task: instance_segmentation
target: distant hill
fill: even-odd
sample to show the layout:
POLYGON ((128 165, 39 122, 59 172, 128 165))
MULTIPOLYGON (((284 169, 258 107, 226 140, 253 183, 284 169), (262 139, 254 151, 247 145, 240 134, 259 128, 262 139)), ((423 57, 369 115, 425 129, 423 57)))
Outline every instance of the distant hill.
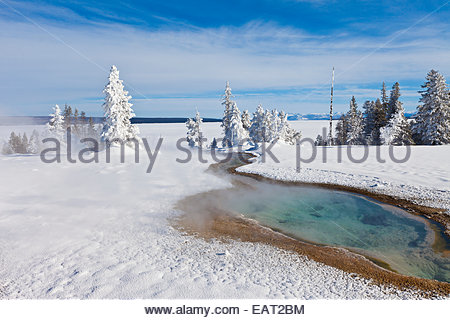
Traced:
MULTIPOLYGON (((299 120, 328 120, 329 118, 329 113, 316 113, 304 114, 296 113, 294 114, 289 114, 288 116, 288 120, 292 121, 299 120)), ((341 112, 337 113, 333 113, 333 119, 338 119, 344 114, 341 112)))
MULTIPOLYGON (((10 117, 0 117, 0 125, 4 126, 11 125, 11 126, 18 125, 44 125, 49 121, 50 117, 48 116, 12 116, 10 117)), ((166 118, 162 117, 154 118, 148 118, 136 117, 131 119, 131 122, 135 124, 156 123, 182 123, 186 122, 188 118, 181 117, 179 118, 166 118)), ((221 122, 221 119, 211 118, 203 118, 203 122, 221 122)), ((96 123, 100 123, 103 122, 103 117, 93 117, 93 121, 96 123)))
POLYGON ((407 119, 411 119, 412 117, 416 115, 417 111, 405 111, 405 116, 407 119))
MULTIPOLYGON (((295 113, 293 114, 288 114, 288 120, 292 121, 299 120, 329 120, 329 113, 313 113, 305 114, 295 113)), ((405 112, 405 117, 408 119, 412 118, 416 113, 416 111, 405 112)), ((340 119, 340 117, 345 113, 339 112, 337 112, 333 114, 333 119, 338 120, 336 119, 340 119)))

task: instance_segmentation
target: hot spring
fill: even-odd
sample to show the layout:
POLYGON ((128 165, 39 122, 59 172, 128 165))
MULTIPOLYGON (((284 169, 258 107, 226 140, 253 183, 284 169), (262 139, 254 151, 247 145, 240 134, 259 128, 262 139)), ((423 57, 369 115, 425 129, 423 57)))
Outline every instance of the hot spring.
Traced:
POLYGON ((244 177, 238 177, 239 182, 232 188, 223 190, 205 201, 218 208, 236 213, 255 220, 261 224, 297 239, 321 245, 326 245, 346 248, 372 259, 382 265, 402 274, 450 282, 450 264, 448 241, 436 224, 421 217, 413 215, 399 208, 374 201, 367 197, 351 193, 307 186, 295 186, 267 183, 250 179, 251 183, 244 177))

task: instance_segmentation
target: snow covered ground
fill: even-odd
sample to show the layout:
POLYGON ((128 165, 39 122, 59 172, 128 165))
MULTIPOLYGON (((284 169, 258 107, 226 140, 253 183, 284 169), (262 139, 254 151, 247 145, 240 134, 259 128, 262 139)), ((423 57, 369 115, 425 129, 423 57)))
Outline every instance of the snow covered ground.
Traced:
MULTIPOLYGON (((229 181, 204 172, 210 163, 200 163, 196 158, 185 164, 176 162, 177 158, 185 159, 186 154, 176 148, 176 139, 185 136, 186 127, 182 124, 139 125, 143 137, 148 137, 152 151, 160 135, 165 139, 151 174, 146 172, 148 164, 145 153, 141 153, 141 163, 134 164, 131 155, 126 163, 120 164, 117 159, 108 165, 102 153, 98 164, 69 163, 63 156, 62 163, 43 164, 37 156, 0 156, 0 298, 284 298, 409 298, 412 294, 405 292, 388 292, 341 271, 265 245, 234 242, 226 243, 210 242, 184 235, 170 227, 168 219, 180 213, 173 208, 176 201, 186 196, 216 188, 229 187, 229 181), (222 255, 227 249, 231 255, 222 255)), ((398 184, 402 183, 450 191, 449 182, 448 147, 431 147, 425 152, 418 152, 414 161, 399 166, 392 164, 380 165, 370 162, 359 165, 324 165, 315 162, 304 166, 311 169, 338 171, 347 175, 363 175, 398 184)), ((278 165, 268 163, 251 165, 249 170, 270 174, 279 170, 290 170, 292 146, 279 146, 281 158, 287 161, 278 165)), ((320 131, 321 121, 299 121, 292 124, 303 131, 303 135, 316 136, 320 131)), ((208 123, 203 125, 206 138, 220 137, 219 123, 208 123)), ((0 127, 0 138, 6 138, 11 131, 32 133, 32 125, 18 128, 0 127)))

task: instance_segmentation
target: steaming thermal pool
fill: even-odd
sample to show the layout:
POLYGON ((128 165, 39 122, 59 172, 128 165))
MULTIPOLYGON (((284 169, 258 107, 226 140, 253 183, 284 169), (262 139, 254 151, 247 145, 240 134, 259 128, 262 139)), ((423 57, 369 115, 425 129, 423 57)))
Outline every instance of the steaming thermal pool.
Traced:
POLYGON ((224 191, 216 201, 222 207, 242 214, 278 231, 296 238, 319 244, 343 247, 387 263, 394 270, 402 274, 450 282, 450 259, 448 255, 448 243, 433 223, 420 217, 414 216, 396 207, 375 202, 368 198, 350 193, 311 187, 277 185, 253 181, 251 187, 235 187, 224 191))

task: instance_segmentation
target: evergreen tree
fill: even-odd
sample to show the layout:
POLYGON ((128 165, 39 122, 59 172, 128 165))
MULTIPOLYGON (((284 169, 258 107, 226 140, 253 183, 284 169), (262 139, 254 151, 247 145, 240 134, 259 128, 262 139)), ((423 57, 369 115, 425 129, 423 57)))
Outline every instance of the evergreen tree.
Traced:
POLYGON ((427 82, 422 86, 425 90, 419 92, 422 96, 420 100, 423 104, 419 106, 412 129, 414 140, 419 144, 435 145, 448 144, 450 143, 450 94, 444 77, 438 72, 438 71, 432 70, 427 75, 427 82))
POLYGON ((385 82, 382 83, 381 96, 381 102, 386 113, 387 115, 389 108, 389 102, 388 98, 387 93, 385 82))
POLYGON ((347 143, 348 137, 348 122, 346 116, 347 115, 342 115, 338 122, 337 123, 335 131, 336 131, 336 145, 344 145, 347 143))
POLYGON ((245 139, 249 137, 245 129, 243 128, 242 123, 241 114, 235 102, 234 101, 229 113, 229 127, 225 134, 224 140, 225 142, 225 146, 231 147, 238 146, 245 139))
POLYGON ((186 127, 188 130, 186 134, 186 139, 190 147, 194 147, 195 145, 195 121, 190 118, 186 120, 186 127))
POLYGON ((374 128, 372 132, 371 137, 372 144, 379 145, 381 144, 380 133, 380 129, 386 125, 386 114, 380 99, 377 99, 375 102, 373 111, 374 113, 373 117, 374 119, 374 128))
POLYGON ((19 150, 18 148, 17 153, 26 154, 28 153, 29 144, 28 143, 28 139, 26 133, 23 134, 19 147, 19 150))
POLYGON ((319 134, 316 138, 315 143, 314 141, 315 146, 325 146, 327 145, 327 141, 322 137, 323 136, 319 134))
POLYGON ((281 123, 281 120, 280 120, 278 111, 275 109, 274 108, 271 112, 271 121, 269 133, 269 141, 272 141, 279 138, 279 131, 281 123))
POLYGON ((270 111, 269 110, 265 110, 264 115, 262 121, 261 128, 262 132, 263 142, 271 142, 272 140, 272 115, 270 111))
POLYGON ((388 103, 388 100, 386 86, 384 80, 382 84, 381 95, 381 101, 383 105, 388 103))
POLYGON ((199 112, 197 110, 196 113, 195 120, 196 126, 198 129, 198 133, 202 132, 200 131, 200 127, 203 123, 203 119, 200 116, 199 112))
POLYGON ((248 111, 249 110, 244 110, 241 117, 242 121, 242 125, 244 129, 248 131, 250 129, 251 123, 250 115, 248 111))
POLYGON ((39 153, 39 152, 41 149, 41 142, 39 138, 39 133, 35 130, 33 130, 32 134, 30 137, 28 147, 28 153, 35 154, 39 153))
POLYGON ((216 149, 218 147, 216 138, 214 138, 211 144, 210 148, 212 149, 216 149))
POLYGON ((189 118, 188 120, 187 118, 186 124, 185 122, 188 131, 187 132, 187 140, 188 144, 190 147, 194 147, 196 144, 195 135, 196 137, 195 128, 195 122, 193 119, 189 118))
POLYGON ((22 139, 20 135, 20 133, 16 135, 14 132, 12 132, 10 137, 10 141, 9 143, 13 152, 14 153, 18 153, 21 147, 22 139))
POLYGON ((367 144, 379 145, 381 143, 380 136, 380 128, 384 127, 386 123, 386 114, 380 99, 377 99, 376 102, 370 101, 366 101, 363 107, 365 111, 364 112, 364 137, 367 144))
POLYGON ((401 145, 409 145, 413 144, 411 129, 409 123, 404 115, 404 110, 400 102, 398 100, 396 109, 397 111, 391 118, 386 126, 380 129, 380 139, 382 144, 401 145))
POLYGON ((400 92, 399 84, 397 81, 393 86, 391 91, 390 94, 390 98, 388 103, 388 107, 386 113, 386 120, 388 121, 400 110, 397 110, 398 102, 401 95, 400 92))
POLYGON ((350 102, 350 109, 346 116, 347 124, 347 139, 346 143, 349 145, 356 145, 363 144, 363 117, 361 112, 357 109, 357 105, 355 97, 353 96, 350 102))
POLYGON ((249 132, 250 138, 254 143, 260 143, 264 141, 263 131, 262 128, 264 116, 264 110, 261 105, 258 105, 256 111, 253 115, 249 132))
POLYGON ((14 131, 12 132, 11 133, 8 142, 4 143, 2 150, 2 153, 5 154, 14 154, 16 149, 17 149, 16 145, 18 145, 18 140, 20 143, 20 137, 17 137, 14 131))
POLYGON ((188 119, 186 123, 186 125, 188 129, 187 135, 187 139, 189 146, 193 147, 194 146, 200 146, 201 130, 200 128, 203 122, 203 120, 200 116, 199 112, 197 111, 194 119, 188 119))
POLYGON ((15 153, 23 153, 23 149, 22 144, 23 140, 20 133, 18 133, 14 138, 13 144, 12 144, 14 152, 15 153))
POLYGON ((16 135, 15 132, 11 132, 8 142, 3 145, 2 152, 4 154, 21 154, 38 153, 39 149, 38 146, 39 142, 37 136, 37 141, 36 138, 37 133, 35 129, 29 141, 25 132, 22 136, 20 133, 16 135))
POLYGON ((380 129, 380 144, 403 145, 409 145, 413 144, 410 125, 404 115, 404 109, 402 103, 399 99, 400 95, 401 97, 398 81, 393 86, 390 97, 388 111, 386 115, 387 122, 385 126, 380 129))
POLYGON ((73 133, 78 134, 80 133, 79 122, 79 112, 77 108, 76 107, 74 113, 73 117, 73 121, 72 125, 73 129, 73 133))
POLYGON ((231 100, 232 96, 233 98, 231 88, 229 84, 229 81, 227 81, 225 90, 222 101, 222 105, 224 106, 224 113, 221 126, 223 127, 225 137, 222 142, 223 146, 225 147, 229 145, 229 142, 226 137, 230 135, 230 129, 231 117, 230 113, 234 103, 235 102, 231 100))
POLYGON ((64 129, 71 127, 71 119, 73 114, 72 113, 72 109, 70 105, 65 104, 63 115, 64 119, 64 129))
POLYGON ((73 119, 73 125, 77 126, 79 122, 79 112, 77 108, 76 107, 74 112, 73 119))
POLYGON ((129 141, 133 139, 138 139, 139 129, 134 125, 132 125, 130 119, 135 116, 132 109, 132 105, 129 101, 131 98, 126 90, 124 90, 123 81, 119 79, 119 72, 114 64, 111 68, 108 80, 108 83, 103 91, 105 94, 105 101, 103 105, 105 113, 105 120, 101 136, 102 140, 108 143, 115 139, 119 139, 123 141, 129 141))
POLYGON ((372 133, 375 127, 375 119, 374 115, 375 103, 372 101, 366 101, 363 106, 364 111, 363 115, 364 121, 364 134, 365 142, 368 144, 372 144, 372 133))
POLYGON ((277 138, 280 140, 285 142, 289 144, 295 144, 296 140, 300 138, 301 134, 295 130, 291 128, 287 119, 287 115, 284 111, 280 111, 278 118, 279 123, 278 126, 277 138))
POLYGON ((58 105, 55 105, 53 114, 50 114, 51 118, 49 122, 47 124, 47 128, 51 135, 52 135, 56 138, 59 139, 60 142, 64 141, 65 133, 65 124, 64 120, 65 118, 61 115, 61 111, 58 105))

